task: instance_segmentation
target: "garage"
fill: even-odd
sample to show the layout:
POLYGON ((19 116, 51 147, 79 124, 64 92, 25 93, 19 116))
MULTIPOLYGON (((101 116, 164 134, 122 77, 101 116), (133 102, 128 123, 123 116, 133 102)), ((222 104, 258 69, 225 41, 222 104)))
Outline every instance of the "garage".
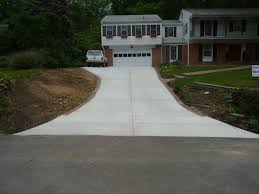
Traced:
POLYGON ((113 65, 116 66, 151 66, 152 64, 152 49, 143 49, 139 50, 135 49, 131 49, 125 50, 126 49, 121 50, 117 49, 113 51, 113 65))

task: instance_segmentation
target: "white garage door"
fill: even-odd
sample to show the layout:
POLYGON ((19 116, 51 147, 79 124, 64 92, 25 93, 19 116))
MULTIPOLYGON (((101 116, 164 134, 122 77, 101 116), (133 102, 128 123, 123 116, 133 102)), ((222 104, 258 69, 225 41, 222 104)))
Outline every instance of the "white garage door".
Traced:
POLYGON ((152 64, 152 54, 151 49, 135 50, 133 49, 129 50, 125 50, 121 49, 123 50, 114 50, 113 53, 113 65, 116 66, 151 66, 152 64))

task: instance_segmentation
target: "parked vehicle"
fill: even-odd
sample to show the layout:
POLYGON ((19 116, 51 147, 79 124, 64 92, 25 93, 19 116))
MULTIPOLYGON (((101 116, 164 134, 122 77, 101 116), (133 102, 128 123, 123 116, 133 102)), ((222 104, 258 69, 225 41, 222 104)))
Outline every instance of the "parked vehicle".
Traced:
POLYGON ((100 67, 105 67, 107 64, 107 60, 105 56, 104 55, 103 51, 99 50, 89 50, 86 55, 86 62, 87 66, 99 67, 102 66, 100 67))

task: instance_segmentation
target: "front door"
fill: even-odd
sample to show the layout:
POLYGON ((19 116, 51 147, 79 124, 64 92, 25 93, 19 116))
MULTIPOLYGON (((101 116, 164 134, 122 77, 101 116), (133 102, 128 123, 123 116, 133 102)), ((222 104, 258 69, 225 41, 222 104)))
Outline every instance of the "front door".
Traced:
POLYGON ((170 62, 174 62, 178 60, 178 46, 170 46, 170 62))

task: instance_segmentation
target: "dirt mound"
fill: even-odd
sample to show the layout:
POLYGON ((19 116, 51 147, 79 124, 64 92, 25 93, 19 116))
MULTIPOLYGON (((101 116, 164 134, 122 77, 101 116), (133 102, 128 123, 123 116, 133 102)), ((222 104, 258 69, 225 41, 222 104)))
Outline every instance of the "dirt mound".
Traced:
POLYGON ((73 109, 91 98, 95 92, 98 84, 98 78, 94 75, 82 69, 76 68, 70 69, 55 69, 43 70, 43 73, 39 76, 34 77, 30 79, 24 79, 15 81, 11 92, 9 96, 10 102, 7 119, 9 131, 12 133, 31 128, 51 120, 73 109))

